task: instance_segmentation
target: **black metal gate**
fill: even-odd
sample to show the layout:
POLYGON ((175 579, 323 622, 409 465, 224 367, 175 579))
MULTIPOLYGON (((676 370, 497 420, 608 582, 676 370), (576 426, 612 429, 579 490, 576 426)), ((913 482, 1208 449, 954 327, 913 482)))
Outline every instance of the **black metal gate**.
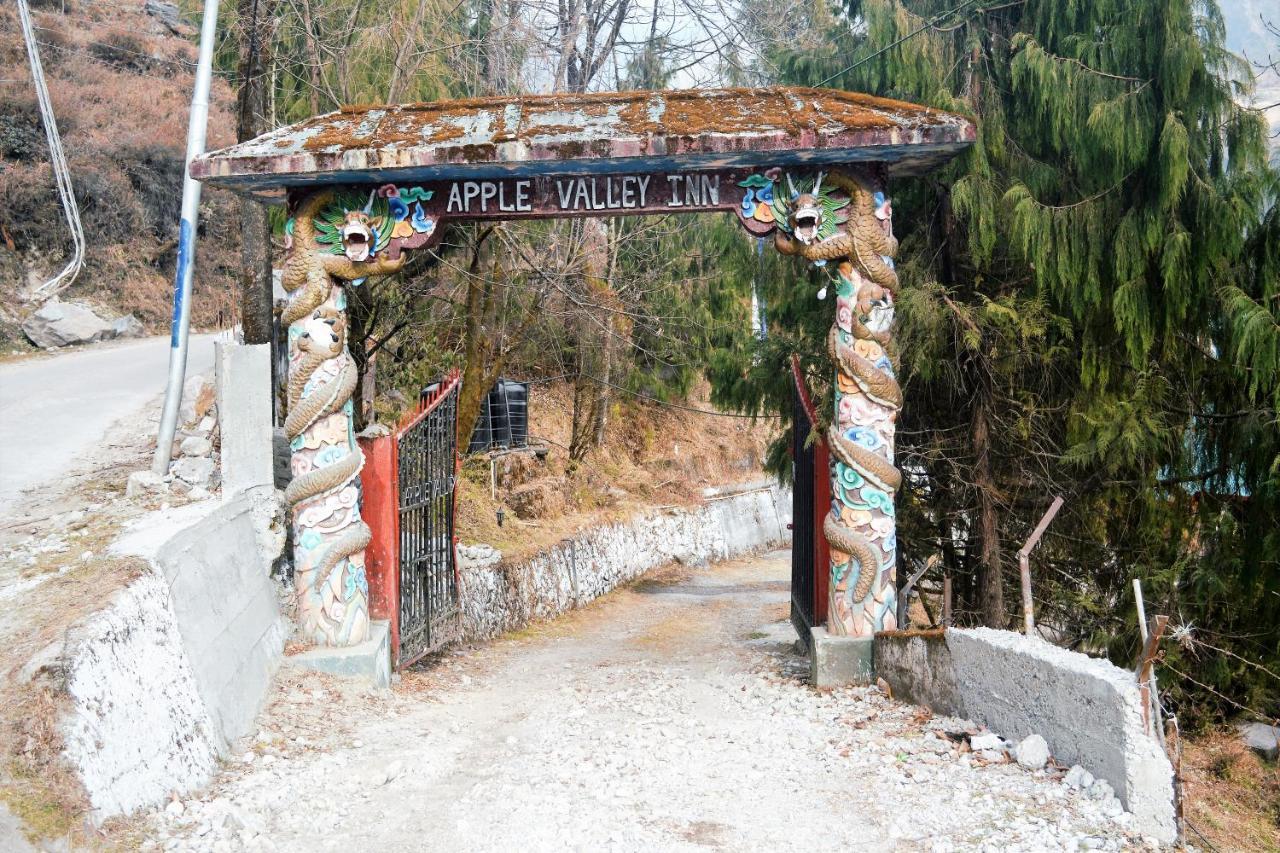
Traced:
POLYGON ((460 636, 459 590, 454 547, 455 489, 457 472, 456 423, 459 382, 446 382, 398 436, 399 534, 399 666, 404 667, 460 636))
POLYGON ((800 388, 793 381, 793 423, 792 452, 794 476, 792 495, 792 543, 791 620, 802 641, 808 646, 810 639, 810 629, 815 623, 815 550, 814 500, 815 452, 812 446, 806 448, 806 442, 813 427, 800 388))

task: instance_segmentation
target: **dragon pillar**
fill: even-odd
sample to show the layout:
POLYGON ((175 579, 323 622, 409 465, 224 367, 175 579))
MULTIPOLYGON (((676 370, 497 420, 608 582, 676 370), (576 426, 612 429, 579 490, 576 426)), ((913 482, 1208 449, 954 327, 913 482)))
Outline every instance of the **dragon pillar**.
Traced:
POLYGON ((358 371, 347 347, 346 287, 367 277, 396 272, 406 258, 379 256, 381 218, 372 214, 373 198, 366 207, 328 191, 303 199, 293 217, 290 252, 281 280, 290 297, 280 319, 287 328, 289 353, 287 435, 290 442, 293 478, 284 494, 292 512, 296 619, 301 637, 322 646, 350 646, 369 637, 368 591, 363 552, 372 535, 360 516, 360 472, 364 458, 354 436, 352 398, 358 371))
POLYGON ((895 420, 902 403, 891 346, 898 279, 892 263, 898 247, 891 230, 891 208, 879 180, 867 173, 853 176, 838 173, 816 177, 811 190, 800 192, 788 176, 785 196, 772 200, 778 250, 833 269, 836 314, 826 342, 834 365, 834 416, 826 436, 831 457, 832 503, 822 530, 830 547, 829 634, 869 638, 875 631, 896 628, 895 589, 896 537, 894 497, 901 483, 901 472, 893 465, 895 420))

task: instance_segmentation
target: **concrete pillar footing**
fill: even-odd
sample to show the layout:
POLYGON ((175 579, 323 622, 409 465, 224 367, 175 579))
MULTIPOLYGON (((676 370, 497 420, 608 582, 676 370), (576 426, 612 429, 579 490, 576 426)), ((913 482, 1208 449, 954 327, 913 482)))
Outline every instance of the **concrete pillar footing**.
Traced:
POLYGON ((875 681, 872 637, 850 637, 830 635, 823 627, 812 627, 811 631, 810 654, 811 669, 810 676, 813 685, 820 688, 839 687, 849 685, 869 685, 875 681))
POLYGON ((319 646, 289 657, 287 661, 291 665, 336 676, 362 680, 379 689, 389 689, 391 682, 390 649, 390 632, 389 621, 375 620, 370 623, 370 638, 362 643, 347 647, 331 647, 319 646))

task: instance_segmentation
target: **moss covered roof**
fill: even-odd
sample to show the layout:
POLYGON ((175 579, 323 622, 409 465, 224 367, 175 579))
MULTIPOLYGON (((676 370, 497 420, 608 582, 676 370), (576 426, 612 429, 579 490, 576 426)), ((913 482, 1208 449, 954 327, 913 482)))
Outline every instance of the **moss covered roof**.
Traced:
POLYGON ((677 168, 885 162, 893 175, 926 172, 973 142, 974 127, 966 118, 913 104, 842 91, 791 87, 573 94, 470 99, 387 106, 353 106, 300 122, 226 149, 205 154, 191 164, 194 178, 249 194, 272 195, 287 187, 314 184, 498 177, 517 174, 621 173, 677 168))

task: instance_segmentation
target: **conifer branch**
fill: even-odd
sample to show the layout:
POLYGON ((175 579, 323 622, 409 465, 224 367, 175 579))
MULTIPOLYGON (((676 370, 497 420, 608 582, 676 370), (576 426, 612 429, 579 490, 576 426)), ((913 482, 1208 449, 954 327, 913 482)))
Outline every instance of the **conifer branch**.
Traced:
POLYGON ((1074 209, 1093 202, 1120 188, 1135 172, 1130 172, 1124 176, 1112 186, 1084 199, 1065 205, 1052 205, 1043 203, 1033 197, 1028 189, 1026 198, 1039 208, 1056 212, 1074 209))

